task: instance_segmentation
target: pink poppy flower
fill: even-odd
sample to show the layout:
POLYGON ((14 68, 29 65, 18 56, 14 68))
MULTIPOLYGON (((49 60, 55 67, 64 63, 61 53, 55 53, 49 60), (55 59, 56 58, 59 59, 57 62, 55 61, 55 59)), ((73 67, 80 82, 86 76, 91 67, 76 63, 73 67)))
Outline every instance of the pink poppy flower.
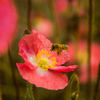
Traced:
POLYGON ((17 26, 17 13, 16 9, 14 5, 11 1, 12 0, 0 0, 0 57, 3 53, 4 55, 4 53, 8 48, 10 46, 13 39, 15 35, 15 31, 17 26))
POLYGON ((50 50, 52 43, 42 35, 37 33, 36 31, 32 31, 32 34, 27 35, 22 38, 19 43, 19 55, 21 55, 25 61, 25 63, 17 63, 17 65, 19 72, 23 78, 32 84, 34 84, 38 87, 41 87, 52 90, 56 90, 65 88, 68 84, 68 79, 66 75, 60 72, 69 72, 74 70, 77 66, 77 65, 70 66, 66 67, 64 66, 60 66, 70 59, 70 56, 68 52, 64 50, 63 50, 61 55, 59 55, 58 57, 57 52, 51 51, 50 50))
POLYGON ((80 17, 82 17, 86 16, 86 13, 85 8, 83 4, 82 4, 77 8, 77 12, 80 17))
MULTIPOLYGON (((81 41, 81 43, 80 41, 77 47, 77 51, 78 49, 77 56, 75 52, 72 51, 75 51, 75 44, 74 43, 70 43, 69 46, 70 46, 69 51, 72 57, 72 61, 76 61, 74 60, 77 59, 80 65, 79 72, 79 79, 80 83, 86 83, 88 80, 88 68, 87 61, 88 57, 87 50, 87 43, 85 41, 81 41)), ((98 69, 100 58, 100 52, 99 54, 100 50, 100 45, 96 44, 97 43, 92 43, 91 48, 91 62, 90 60, 91 68, 91 80, 94 81, 97 79, 98 75, 98 69)))
POLYGON ((71 4, 72 4, 73 7, 76 7, 78 3, 78 0, 72 0, 71 4))
POLYGON ((52 35, 53 30, 53 26, 52 22, 46 19, 40 18, 36 18, 35 22, 34 29, 40 33, 41 34, 48 38, 52 37, 53 33, 52 35))
POLYGON ((55 4, 54 4, 56 12, 61 13, 65 12, 68 8, 69 6, 68 0, 55 0, 55 4))
POLYGON ((87 83, 88 79, 88 69, 87 64, 83 64, 82 64, 80 69, 79 67, 79 76, 78 76, 80 84, 81 83, 87 83))
POLYGON ((81 22, 78 27, 78 34, 80 38, 81 36, 81 38, 87 35, 88 31, 88 23, 86 22, 81 22))

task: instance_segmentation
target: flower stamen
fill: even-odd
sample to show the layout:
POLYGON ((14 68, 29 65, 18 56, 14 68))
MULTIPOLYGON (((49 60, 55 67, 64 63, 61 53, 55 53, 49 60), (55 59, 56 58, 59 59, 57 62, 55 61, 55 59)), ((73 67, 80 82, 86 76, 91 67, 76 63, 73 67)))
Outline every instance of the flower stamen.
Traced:
POLYGON ((53 55, 49 53, 51 52, 45 51, 44 52, 42 48, 41 52, 40 50, 39 53, 38 53, 36 58, 35 59, 36 63, 37 61, 38 66, 36 67, 40 67, 46 70, 49 70, 47 69, 57 67, 56 64, 57 64, 56 59, 56 58, 51 56, 53 55))

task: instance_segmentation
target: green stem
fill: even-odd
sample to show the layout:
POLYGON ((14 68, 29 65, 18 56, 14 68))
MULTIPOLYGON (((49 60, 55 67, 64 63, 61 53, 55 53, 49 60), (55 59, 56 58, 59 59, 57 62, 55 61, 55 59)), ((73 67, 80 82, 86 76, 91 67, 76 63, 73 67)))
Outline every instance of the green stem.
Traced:
MULTIPOLYGON (((1 89, 1 80, 0 82, 0 100, 2 100, 2 96, 1 89)), ((0 79, 1 79, 1 78, 0 77, 0 79)))
POLYGON ((32 19, 31 21, 32 17, 31 19, 32 9, 32 1, 30 0, 28 0, 28 18, 27 16, 28 20, 27 18, 28 26, 28 28, 31 32, 32 28, 32 19))
POLYGON ((0 92, 0 100, 2 100, 1 91, 0 92))
POLYGON ((19 100, 19 88, 16 77, 15 72, 13 61, 11 54, 10 49, 8 49, 8 56, 10 61, 12 74, 13 80, 14 86, 15 84, 16 94, 16 100, 19 100))
POLYGON ((88 84, 87 88, 88 86, 87 90, 88 88, 87 92, 88 90, 87 99, 88 100, 92 99, 91 98, 91 67, 90 62, 91 58, 90 60, 91 56, 91 41, 92 27, 92 7, 93 9, 92 4, 93 0, 89 0, 89 28, 88 41, 88 74, 89 78, 88 82, 87 86, 88 84))
POLYGON ((74 73, 73 75, 72 73, 71 79, 70 77, 69 83, 67 87, 65 98, 65 100, 72 100, 70 99, 75 100, 79 99, 78 98, 79 90, 79 83, 77 75, 74 73), (71 93, 72 89, 72 84, 73 86, 74 80, 76 84, 76 91, 73 93, 71 93))
POLYGON ((25 100, 28 100, 30 93, 29 94, 28 82, 27 83, 27 88, 25 98, 25 100))
POLYGON ((95 89, 94 96, 94 100, 98 100, 100 97, 99 93, 100 81, 100 61, 99 63, 99 68, 98 73, 98 77, 95 89))
POLYGON ((55 0, 48 0, 47 3, 48 1, 48 5, 51 11, 51 14, 52 20, 54 23, 55 31, 55 35, 56 39, 54 39, 55 41, 53 42, 59 42, 59 37, 60 33, 59 26, 56 13, 54 9, 54 2, 53 1, 55 0))
MULTIPOLYGON (((26 33, 26 34, 31 34, 31 31, 32 31, 32 0, 28 0, 28 16, 27 16, 27 22, 29 23, 27 25, 28 26, 28 30, 25 30, 24 33, 26 33)), ((28 83, 29 90, 30 92, 29 92, 31 96, 31 98, 33 98, 32 91, 31 89, 32 88, 32 85, 28 83), (31 87, 31 88, 30 88, 31 87)), ((34 94, 34 98, 36 98, 36 95, 35 94, 36 94, 36 87, 33 85, 33 94, 34 94)), ((34 100, 34 99, 31 99, 34 100)))
POLYGON ((31 100, 34 100, 32 89, 32 86, 29 82, 27 83, 28 87, 28 92, 27 90, 28 94, 29 96, 30 94, 31 100))
MULTIPOLYGON (((24 33, 27 34, 31 34, 32 26, 32 0, 28 0, 28 12, 27 21, 28 23, 27 27, 28 25, 28 30, 25 30, 24 33)), ((29 92, 31 96, 32 100, 34 100, 34 98, 37 96, 35 95, 36 93, 36 88, 33 84, 33 91, 34 97, 33 99, 31 87, 32 89, 32 85, 28 83, 29 91, 29 92)), ((27 94, 26 93, 26 95, 27 95, 27 94)))

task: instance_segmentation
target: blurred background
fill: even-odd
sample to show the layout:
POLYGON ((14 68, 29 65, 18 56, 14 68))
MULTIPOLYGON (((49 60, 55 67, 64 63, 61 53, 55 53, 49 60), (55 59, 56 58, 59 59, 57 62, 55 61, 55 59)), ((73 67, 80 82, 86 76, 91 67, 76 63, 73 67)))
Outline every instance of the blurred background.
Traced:
MULTIPOLYGON (((20 100, 26 100, 25 99, 25 95, 27 90, 27 86, 26 82, 20 75, 16 66, 16 63, 20 63, 24 62, 21 56, 18 55, 19 47, 18 48, 18 43, 20 40, 24 35, 24 30, 27 29, 31 30, 35 30, 42 34, 46 37, 53 43, 61 43, 66 44, 70 47, 68 51, 69 52, 71 56, 71 60, 70 61, 65 63, 66 66, 76 64, 79 66, 75 71, 78 77, 80 85, 79 97, 78 100, 89 100, 88 97, 88 93, 91 92, 91 100, 99 100, 100 96, 99 97, 100 91, 100 78, 99 73, 100 51, 100 10, 99 12, 100 6, 100 1, 98 0, 91 0, 92 2, 92 7, 90 7, 90 3, 89 0, 0 0, 0 100, 19 100, 15 98, 19 96, 20 100), (87 89, 89 84, 91 84, 90 88, 92 88, 89 90, 87 89), (92 9, 92 13, 90 13, 90 9, 92 9), (90 65, 90 72, 88 69, 90 65), (17 96, 16 95, 17 92, 17 96)), ((65 98, 66 92, 66 88, 62 90, 54 91, 48 90, 41 88, 37 88, 33 85, 35 94, 36 100, 68 100, 65 98)), ((72 73, 65 73, 67 74, 69 79, 70 79, 71 74, 75 72, 70 72, 72 73)))

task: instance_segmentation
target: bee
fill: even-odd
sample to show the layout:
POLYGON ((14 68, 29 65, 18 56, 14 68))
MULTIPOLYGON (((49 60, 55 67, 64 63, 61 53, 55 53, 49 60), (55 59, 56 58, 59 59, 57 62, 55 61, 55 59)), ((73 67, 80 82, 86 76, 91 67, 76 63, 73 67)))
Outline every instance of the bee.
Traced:
POLYGON ((62 50, 68 50, 69 48, 69 46, 64 44, 56 44, 58 43, 52 45, 50 50, 53 51, 57 51, 58 56, 59 55, 62 54, 62 50))

